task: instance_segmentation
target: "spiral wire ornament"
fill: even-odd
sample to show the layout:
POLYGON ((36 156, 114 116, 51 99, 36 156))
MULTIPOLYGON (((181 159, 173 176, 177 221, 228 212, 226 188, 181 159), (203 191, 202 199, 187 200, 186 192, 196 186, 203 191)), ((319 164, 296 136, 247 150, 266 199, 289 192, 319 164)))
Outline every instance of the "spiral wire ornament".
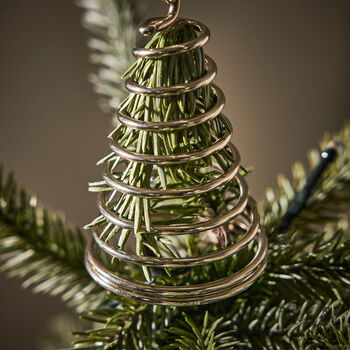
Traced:
MULTIPOLYGON (((267 239, 259 223, 259 217, 254 201, 249 198, 247 185, 243 177, 239 174, 240 158, 238 151, 230 141, 232 130, 229 120, 221 115, 225 102, 225 97, 221 89, 212 83, 217 73, 216 63, 206 55, 206 74, 196 80, 173 86, 148 87, 139 85, 130 78, 126 80, 126 87, 132 94, 163 97, 183 94, 209 85, 215 98, 215 105, 207 111, 191 118, 172 121, 156 122, 134 119, 128 116, 126 112, 120 110, 117 116, 119 121, 126 127, 141 131, 164 132, 189 128, 212 120, 220 115, 224 118, 226 127, 221 138, 208 147, 192 153, 159 156, 132 152, 121 146, 115 141, 113 133, 110 137, 110 146, 115 155, 126 161, 157 165, 174 165, 201 159, 224 149, 231 154, 234 160, 228 170, 222 175, 203 184, 182 188, 158 189, 142 188, 126 184, 113 176, 112 165, 108 164, 103 178, 107 185, 117 192, 142 198, 170 199, 180 197, 190 197, 217 189, 234 180, 239 190, 238 198, 233 206, 221 215, 193 223, 187 223, 179 225, 152 225, 148 234, 163 236, 192 235, 220 228, 235 227, 244 232, 237 241, 204 255, 181 258, 168 258, 130 254, 121 249, 116 249, 106 242, 94 231, 86 252, 86 267, 93 279, 104 288, 114 293, 148 303, 173 306, 196 305, 211 303, 233 296, 249 288, 262 274, 266 266, 267 256, 267 239), (213 263, 233 256, 250 244, 254 244, 256 247, 253 259, 241 270, 229 276, 205 283, 181 286, 169 286, 143 283, 124 278, 109 270, 98 257, 97 251, 101 250, 109 256, 124 262, 158 269, 171 268, 191 268, 213 263)), ((179 19, 180 0, 165 0, 169 5, 169 14, 164 18, 151 18, 141 25, 139 30, 142 35, 150 35, 158 31, 165 30, 180 23, 192 24, 198 34, 195 40, 162 48, 135 48, 132 53, 138 58, 159 58, 189 52, 204 45, 209 39, 209 29, 202 23, 187 19, 179 19)), ((107 221, 124 229, 133 229, 134 222, 119 216, 108 207, 106 193, 101 191, 98 203, 99 210, 107 221)), ((146 230, 146 226, 140 228, 146 230)))

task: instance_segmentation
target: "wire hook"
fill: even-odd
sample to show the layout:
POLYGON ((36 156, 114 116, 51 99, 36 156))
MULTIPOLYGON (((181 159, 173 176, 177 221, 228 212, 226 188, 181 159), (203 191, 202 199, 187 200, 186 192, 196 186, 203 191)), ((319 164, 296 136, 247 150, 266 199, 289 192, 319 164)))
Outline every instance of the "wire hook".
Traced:
POLYGON ((163 30, 173 25, 176 21, 178 17, 180 9, 181 0, 162 0, 169 5, 169 9, 168 14, 165 18, 161 17, 151 18, 147 20, 140 25, 139 30, 140 34, 144 36, 148 36, 154 34, 155 32, 163 30))

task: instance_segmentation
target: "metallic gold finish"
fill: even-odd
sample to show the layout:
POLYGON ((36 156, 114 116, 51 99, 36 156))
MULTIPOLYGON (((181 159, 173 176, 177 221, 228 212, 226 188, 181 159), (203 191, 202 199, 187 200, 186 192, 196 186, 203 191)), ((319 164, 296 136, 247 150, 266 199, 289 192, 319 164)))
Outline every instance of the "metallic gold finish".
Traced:
POLYGON ((179 120, 164 122, 148 122, 137 120, 128 116, 124 111, 118 111, 117 116, 118 120, 127 127, 139 130, 150 131, 156 131, 163 132, 193 127, 209 121, 215 118, 220 115, 223 110, 225 103, 225 97, 223 92, 217 85, 211 84, 212 92, 216 97, 216 101, 214 106, 209 110, 204 113, 202 113, 189 119, 179 120))
MULTIPOLYGON (((243 177, 239 174, 240 158, 238 151, 230 141, 232 130, 229 120, 221 114, 225 103, 225 97, 221 89, 212 83, 216 75, 217 70, 215 62, 206 56, 206 74, 197 80, 173 86, 148 87, 139 85, 129 78, 126 83, 127 89, 134 94, 163 97, 182 94, 211 84, 211 91, 215 97, 214 105, 208 110, 189 119, 164 122, 152 122, 133 119, 125 111, 120 110, 117 117, 122 124, 132 129, 161 133, 193 127, 220 117, 225 127, 220 138, 210 146, 192 153, 158 156, 133 152, 121 146, 118 142, 118 134, 112 133, 110 137, 110 147, 115 154, 126 162, 136 162, 156 165, 174 165, 197 160, 210 156, 225 148, 234 160, 226 172, 207 183, 185 188, 162 189, 144 188, 129 185, 115 178, 111 164, 107 165, 103 178, 110 188, 120 193, 143 198, 169 199, 203 194, 213 190, 218 190, 230 181, 235 181, 239 190, 237 197, 225 213, 216 217, 204 219, 194 223, 178 225, 152 225, 149 231, 144 226, 140 228, 144 234, 163 236, 193 235, 217 229, 234 232, 230 227, 237 228, 242 234, 240 238, 227 246, 200 256, 193 256, 182 258, 167 258, 148 256, 138 256, 113 247, 102 239, 95 230, 86 252, 86 267, 93 279, 99 284, 111 292, 152 304, 177 306, 206 304, 218 301, 240 293, 250 287, 262 274, 266 266, 267 256, 267 239, 259 224, 259 216, 254 202, 249 198, 247 185, 243 177), (190 268, 209 264, 232 257, 249 245, 252 241, 256 244, 255 256, 243 269, 227 277, 201 284, 180 286, 168 286, 143 283, 124 278, 110 271, 104 266, 97 253, 102 251, 109 256, 118 259, 122 262, 159 269, 170 268, 190 268)), ((185 43, 157 49, 135 48, 132 53, 139 58, 157 58, 180 54, 202 47, 210 38, 208 27, 196 21, 185 19, 177 19, 181 0, 165 0, 169 5, 168 17, 150 19, 140 26, 140 32, 144 35, 149 35, 157 31, 165 30, 177 24, 186 23, 193 25, 198 33, 197 39, 185 43)), ((101 213, 109 222, 121 228, 132 230, 135 222, 121 217, 108 207, 106 195, 103 191, 99 198, 98 206, 101 213)))
MULTIPOLYGON (((229 144, 232 134, 232 130, 226 130, 223 136, 209 147, 192 153, 188 153, 173 155, 158 155, 160 156, 138 153, 129 151, 119 145, 118 143, 113 140, 113 133, 110 138, 110 147, 114 153, 122 158, 130 161, 149 164, 162 165, 171 165, 190 162, 209 156, 224 148, 229 144)), ((225 118, 227 123, 229 123, 228 119, 225 118)))
MULTIPOLYGON (((229 210, 224 214, 215 218, 201 221, 192 224, 169 226, 152 225, 150 233, 160 235, 178 235, 193 234, 211 230, 224 225, 230 222, 235 218, 242 214, 248 203, 248 191, 247 184, 241 176, 237 175, 235 180, 237 181, 240 189, 240 195, 236 203, 233 208, 229 210)), ((133 229, 133 222, 125 219, 123 219, 116 215, 105 205, 104 194, 101 194, 98 206, 102 215, 107 218, 108 221, 123 228, 133 229)), ((143 230, 147 230, 144 226, 143 230)))
POLYGON ((259 217, 255 207, 251 216, 251 224, 245 235, 237 242, 224 249, 217 250, 202 256, 191 257, 174 259, 170 258, 162 258, 138 256, 131 254, 126 254, 123 250, 115 249, 103 242, 103 241, 96 232, 93 233, 93 237, 98 246, 108 253, 109 255, 122 260, 127 261, 146 266, 153 266, 159 268, 164 268, 171 267, 175 268, 184 267, 193 267, 207 264, 227 258, 237 253, 240 249, 248 244, 256 236, 259 229, 259 217))
MULTIPOLYGON (((114 178, 110 170, 110 165, 108 165, 104 177, 105 182, 114 189, 122 193, 145 198, 160 198, 165 199, 198 195, 208 192, 223 185, 234 178, 239 169, 239 155, 237 150, 232 145, 229 145, 230 149, 234 151, 233 154, 237 155, 236 161, 232 165, 230 169, 224 174, 211 181, 201 185, 176 189, 162 189, 158 190, 154 189, 145 189, 128 185, 114 178)), ((244 185, 244 181, 241 177, 237 177, 236 179, 238 183, 244 185)), ((129 160, 132 158, 125 158, 129 160)))
POLYGON ((193 25, 196 30, 200 33, 197 39, 180 44, 178 44, 164 48, 154 48, 150 49, 140 48, 135 48, 133 51, 133 55, 138 58, 151 58, 164 57, 184 53, 195 49, 204 46, 208 42, 210 38, 210 34, 209 30, 207 26, 199 22, 188 19, 184 20, 178 20, 177 23, 187 23, 193 25))
POLYGON ((136 299, 148 303, 160 305, 166 305, 181 306, 206 304, 218 301, 235 295, 242 292, 251 286, 261 275, 266 267, 267 251, 267 240, 265 234, 261 230, 257 236, 258 249, 253 259, 246 267, 231 276, 210 282, 191 286, 173 286, 149 285, 128 280, 112 273, 105 268, 95 255, 94 242, 91 240, 89 244, 86 256, 86 266, 90 274, 95 281, 108 290, 114 293, 127 297, 136 299))
POLYGON ((139 26, 139 31, 141 35, 148 36, 153 34, 158 31, 160 31, 172 26, 176 21, 180 10, 181 0, 165 0, 169 5, 169 11, 167 16, 163 18, 152 18, 147 20, 139 26))
POLYGON ((211 58, 207 56, 206 58, 207 68, 207 73, 201 78, 197 80, 192 81, 178 85, 167 87, 148 87, 136 84, 130 77, 126 81, 126 88, 131 92, 135 94, 153 96, 161 96, 159 97, 167 96, 171 96, 189 92, 198 89, 211 83, 215 79, 217 72, 217 68, 215 62, 211 58))

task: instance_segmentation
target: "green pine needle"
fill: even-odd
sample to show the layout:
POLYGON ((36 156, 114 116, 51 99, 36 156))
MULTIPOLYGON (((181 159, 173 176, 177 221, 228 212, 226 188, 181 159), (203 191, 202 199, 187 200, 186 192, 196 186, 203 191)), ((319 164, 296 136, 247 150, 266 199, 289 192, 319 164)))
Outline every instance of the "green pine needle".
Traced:
POLYGON ((17 183, 12 172, 5 178, 1 167, 0 169, 0 260, 2 261, 1 270, 6 272, 11 277, 18 277, 23 279, 23 287, 30 288, 36 293, 45 293, 55 296, 60 295, 62 300, 81 311, 93 306, 97 306, 104 301, 104 292, 91 279, 84 268, 84 260, 85 240, 82 233, 79 229, 66 225, 61 217, 37 205, 37 199, 22 189, 18 189, 17 183))
POLYGON ((134 13, 131 8, 130 0, 75 0, 78 6, 84 9, 82 20, 82 25, 93 35, 88 41, 88 45, 91 51, 90 57, 90 61, 95 65, 96 69, 88 78, 93 85, 94 91, 100 96, 99 105, 104 112, 114 113, 115 110, 126 95, 126 90, 123 83, 120 78, 133 61, 132 50, 136 43, 136 24, 137 20, 134 13))

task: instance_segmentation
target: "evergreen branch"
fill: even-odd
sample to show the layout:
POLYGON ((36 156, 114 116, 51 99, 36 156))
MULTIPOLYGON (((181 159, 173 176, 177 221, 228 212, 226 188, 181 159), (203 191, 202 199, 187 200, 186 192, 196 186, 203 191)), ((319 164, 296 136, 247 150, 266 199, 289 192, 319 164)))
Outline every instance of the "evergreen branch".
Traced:
POLYGON ((85 10, 82 19, 82 25, 93 35, 88 41, 88 45, 91 50, 90 59, 96 68, 94 73, 90 75, 89 80, 94 85, 94 89, 97 94, 103 96, 98 103, 104 112, 114 112, 126 95, 126 90, 120 78, 133 61, 133 58, 131 53, 136 43, 136 34, 135 15, 129 0, 77 0, 76 3, 85 10))
POLYGON ((306 343, 309 343, 306 348, 307 349, 324 349, 324 348, 332 350, 348 350, 350 346, 350 331, 349 333, 350 326, 349 322, 350 318, 350 310, 348 310, 341 314, 342 315, 337 315, 332 312, 331 318, 320 328, 318 334, 312 333, 308 333, 307 336, 306 343))
POLYGON ((332 301, 312 303, 307 301, 303 303, 297 303, 293 301, 267 299, 255 307, 247 304, 247 308, 233 309, 231 312, 232 317, 230 321, 226 323, 217 335, 218 349, 228 348, 228 344, 234 344, 236 349, 254 349, 269 350, 290 349, 294 350, 305 349, 311 350, 330 349, 349 349, 341 346, 349 346, 348 337, 348 322, 350 315, 350 310, 337 301, 333 302, 332 301))
POLYGON ((54 296, 61 295, 62 300, 81 311, 89 307, 98 306, 104 299, 104 293, 91 279, 84 268, 84 258, 85 240, 81 231, 77 228, 70 227, 65 224, 62 218, 37 205, 37 199, 22 189, 17 190, 17 185, 13 174, 8 175, 7 179, 3 178, 3 172, 0 168, 0 250, 1 254, 0 258, 3 262, 1 270, 7 272, 10 277, 24 278, 23 287, 31 287, 35 293, 47 293, 54 296))
MULTIPOLYGON (((314 232, 317 226, 321 232, 326 223, 337 221, 344 213, 348 213, 350 197, 350 125, 346 125, 341 133, 333 137, 327 133, 320 145, 321 149, 327 149, 331 143, 340 149, 338 157, 331 166, 327 169, 316 187, 307 204, 299 214, 297 219, 292 224, 294 231, 298 229, 305 233, 314 232)), ((266 200, 263 208, 262 219, 266 230, 270 235, 270 240, 278 240, 278 235, 284 236, 284 232, 280 232, 279 230, 282 219, 287 212, 297 192, 301 191, 305 185, 307 180, 305 175, 306 171, 303 165, 299 161, 293 165, 292 170, 293 179, 290 182, 285 176, 281 175, 278 178, 278 189, 275 191, 269 188, 266 193, 266 200)), ((313 169, 320 163, 320 152, 316 150, 309 151, 310 168, 313 169)))
POLYGON ((286 232, 293 221, 306 206, 307 202, 311 195, 314 188, 317 184, 320 178, 331 163, 337 158, 338 154, 336 147, 333 147, 321 152, 321 157, 318 165, 314 168, 309 176, 306 181, 304 188, 299 192, 298 192, 289 206, 288 210, 283 217, 280 225, 277 229, 277 232, 286 232))
POLYGON ((81 338, 73 343, 73 349, 111 349, 122 350, 126 349, 130 350, 151 349, 157 348, 156 345, 165 336, 164 329, 170 322, 173 316, 173 312, 172 308, 140 304, 137 302, 109 294, 110 302, 107 306, 91 310, 83 315, 82 318, 102 326, 95 329, 74 333, 81 338))
POLYGON ((268 266, 266 279, 270 279, 272 285, 278 284, 280 288, 279 293, 283 291, 282 295, 295 298, 293 299, 320 300, 326 300, 331 297, 334 300, 338 300, 345 304, 349 305, 350 267, 350 231, 349 227, 350 219, 347 217, 331 225, 326 226, 323 233, 312 241, 305 243, 306 240, 299 239, 303 232, 298 231, 292 236, 290 241, 279 247, 276 246, 271 254, 269 268, 268 266))
POLYGON ((177 337, 174 343, 161 348, 160 350, 172 349, 189 350, 216 350, 215 335, 216 328, 223 322, 223 317, 216 320, 210 325, 208 325, 209 314, 206 311, 201 327, 198 327, 192 319, 183 312, 184 322, 182 322, 183 329, 175 327, 171 327, 166 331, 172 334, 177 337))
MULTIPOLYGON (((262 218, 269 236, 270 250, 270 260, 267 272, 282 278, 275 278, 280 285, 284 285, 285 297, 290 298, 292 292, 295 298, 304 299, 326 299, 330 297, 345 302, 349 294, 348 290, 350 273, 350 264, 347 256, 350 252, 349 207, 350 197, 350 126, 348 125, 336 136, 326 135, 321 144, 321 148, 325 149, 330 143, 343 145, 343 150, 339 152, 339 156, 323 174, 309 200, 286 232, 280 231, 283 216, 290 208, 297 192, 301 191, 306 182, 305 170, 299 162, 293 166, 293 184, 284 177, 279 176, 279 189, 275 192, 268 190, 262 218)), ((312 150, 309 155, 311 168, 314 169, 320 161, 320 153, 312 150)))

